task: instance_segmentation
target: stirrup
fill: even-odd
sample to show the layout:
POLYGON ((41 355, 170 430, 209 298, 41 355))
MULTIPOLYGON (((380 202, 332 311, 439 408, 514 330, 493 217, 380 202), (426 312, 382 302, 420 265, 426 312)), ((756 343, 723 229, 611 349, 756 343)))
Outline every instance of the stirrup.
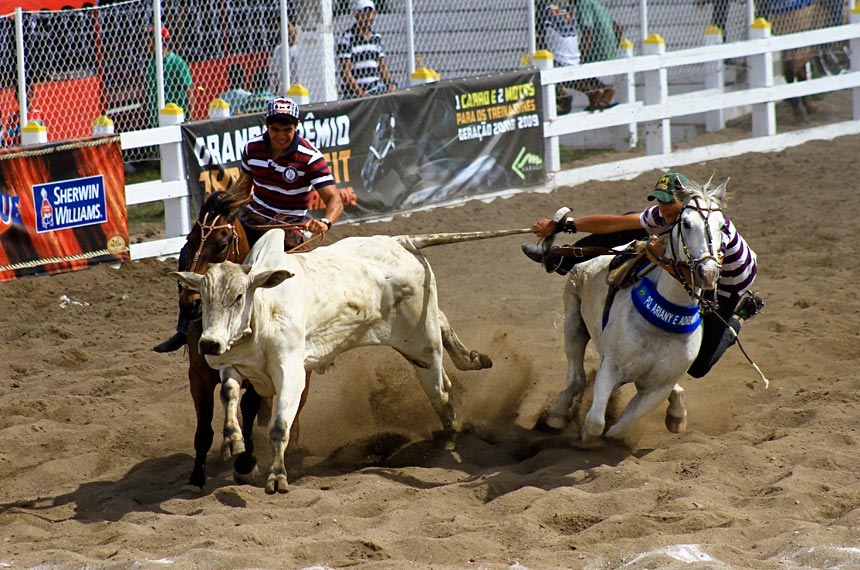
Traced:
POLYGON ((760 296, 755 292, 751 291, 747 291, 737 304, 734 313, 740 320, 747 320, 753 317, 762 311, 764 303, 760 296))

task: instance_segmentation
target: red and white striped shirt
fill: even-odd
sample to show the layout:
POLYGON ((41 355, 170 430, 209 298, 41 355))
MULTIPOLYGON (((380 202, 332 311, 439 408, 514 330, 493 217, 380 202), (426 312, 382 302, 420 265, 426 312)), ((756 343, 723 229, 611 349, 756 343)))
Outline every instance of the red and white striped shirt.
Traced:
MULTIPOLYGON (((725 222, 722 229, 721 251, 725 254, 717 290, 721 295, 726 296, 733 294, 741 295, 749 289, 757 275, 757 262, 755 253, 739 233, 728 217, 724 215, 725 222)), ((672 226, 666 222, 660 213, 659 209, 656 205, 648 208, 640 214, 640 225, 651 235, 659 235, 670 230, 672 226)))
POLYGON ((334 180, 329 167, 321 152, 310 142, 296 134, 286 152, 276 159, 272 157, 272 150, 268 131, 247 142, 242 154, 241 167, 243 171, 251 176, 253 181, 253 191, 251 200, 245 207, 250 211, 264 218, 275 221, 286 216, 304 219, 307 215, 309 205, 313 191, 328 186, 334 185, 334 180))

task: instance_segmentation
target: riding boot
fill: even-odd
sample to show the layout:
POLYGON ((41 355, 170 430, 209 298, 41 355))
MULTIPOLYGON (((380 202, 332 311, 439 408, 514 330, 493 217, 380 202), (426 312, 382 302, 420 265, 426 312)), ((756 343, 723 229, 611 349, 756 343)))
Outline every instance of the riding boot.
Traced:
POLYGON ((187 330, 190 320, 185 308, 180 302, 178 319, 176 328, 176 332, 173 336, 153 347, 153 351, 160 353, 174 352, 187 344, 187 330))
POLYGON ((552 252, 551 242, 549 248, 545 247, 544 242, 537 244, 522 244, 522 252, 530 259, 543 265, 547 273, 555 272, 561 275, 566 275, 575 263, 575 259, 565 257, 552 252))

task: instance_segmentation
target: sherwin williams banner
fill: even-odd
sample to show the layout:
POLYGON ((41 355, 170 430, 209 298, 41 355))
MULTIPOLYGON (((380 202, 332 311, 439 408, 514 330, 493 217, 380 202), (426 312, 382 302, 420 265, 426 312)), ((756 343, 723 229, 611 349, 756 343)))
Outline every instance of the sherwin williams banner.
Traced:
POLYGON ((72 143, 56 143, 0 152, 0 281, 8 281, 23 276, 83 269, 98 263, 128 261, 128 228, 125 201, 125 184, 119 137, 111 136, 83 140, 72 143))
MULTIPOLYGON (((545 180, 539 85, 535 72, 515 72, 476 78, 438 82, 372 98, 302 106, 299 133, 319 148, 329 163, 346 207, 346 216, 355 220, 509 188, 540 184, 545 180)), ((258 114, 184 124, 183 135, 189 184, 197 202, 208 192, 227 188, 238 175, 241 152, 246 142, 263 131, 263 117, 258 114)))

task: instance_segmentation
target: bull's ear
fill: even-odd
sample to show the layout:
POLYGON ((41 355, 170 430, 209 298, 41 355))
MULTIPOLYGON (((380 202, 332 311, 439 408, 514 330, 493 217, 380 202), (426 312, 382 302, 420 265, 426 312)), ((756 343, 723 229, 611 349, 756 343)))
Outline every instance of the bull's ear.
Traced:
POLYGON ((200 291, 201 285, 202 287, 203 276, 192 272, 170 272, 169 276, 177 279, 184 283, 186 286, 195 291, 200 291))
POLYGON ((278 286, 287 279, 293 277, 292 273, 286 270, 281 269, 261 272, 253 277, 251 286, 255 288, 270 288, 278 286))

